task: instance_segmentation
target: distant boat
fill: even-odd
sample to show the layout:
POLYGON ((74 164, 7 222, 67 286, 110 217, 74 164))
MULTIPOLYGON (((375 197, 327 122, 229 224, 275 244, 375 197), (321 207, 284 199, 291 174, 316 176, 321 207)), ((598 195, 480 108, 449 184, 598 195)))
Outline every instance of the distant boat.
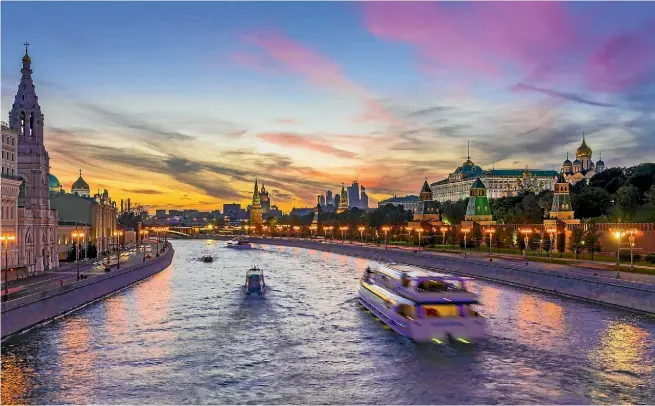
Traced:
POLYGON ((207 263, 212 262, 213 262, 213 257, 210 255, 206 255, 201 258, 202 261, 207 263))
POLYGON ((254 267, 247 271, 246 277, 246 281, 244 287, 244 292, 249 295, 252 293, 256 293, 260 295, 264 294, 266 290, 266 285, 265 283, 263 271, 256 267, 254 267))
POLYGON ((250 249, 251 245, 248 241, 244 239, 234 238, 234 239, 227 242, 227 248, 242 249, 250 249))

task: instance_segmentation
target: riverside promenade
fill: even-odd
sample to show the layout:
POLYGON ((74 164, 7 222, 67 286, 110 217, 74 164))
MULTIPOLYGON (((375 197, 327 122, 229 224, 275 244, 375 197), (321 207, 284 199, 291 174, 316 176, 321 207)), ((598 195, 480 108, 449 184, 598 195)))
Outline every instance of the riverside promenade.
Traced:
POLYGON ((105 272, 103 263, 87 265, 84 272, 79 271, 88 277, 80 280, 76 279, 76 268, 66 268, 52 273, 41 280, 22 280, 16 282, 28 282, 22 290, 10 293, 9 300, 2 303, 1 331, 2 339, 41 323, 55 318, 124 288, 151 276, 165 269, 171 264, 174 253, 173 247, 169 243, 162 251, 158 257, 154 251, 150 255, 147 248, 145 256, 136 252, 124 252, 126 262, 122 262, 119 269, 113 261, 110 272, 105 272), (67 278, 65 284, 63 277, 67 278))
POLYGON ((525 263, 502 258, 486 257, 478 255, 468 256, 430 251, 415 251, 403 248, 381 246, 333 241, 286 238, 250 238, 255 243, 288 246, 312 249, 372 259, 380 261, 405 263, 439 271, 459 274, 508 284, 612 306, 655 315, 655 276, 622 272, 616 280, 616 272, 575 266, 550 263, 532 262, 525 263))

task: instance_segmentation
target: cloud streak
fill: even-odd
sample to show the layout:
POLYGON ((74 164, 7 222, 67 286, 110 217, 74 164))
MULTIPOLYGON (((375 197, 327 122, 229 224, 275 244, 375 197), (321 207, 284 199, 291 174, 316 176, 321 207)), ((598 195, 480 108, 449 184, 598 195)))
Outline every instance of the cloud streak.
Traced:
POLYGON ((261 133, 257 137, 270 143, 292 148, 306 149, 323 153, 343 158, 354 158, 358 155, 353 152, 344 150, 331 146, 328 142, 303 136, 293 133, 261 133))

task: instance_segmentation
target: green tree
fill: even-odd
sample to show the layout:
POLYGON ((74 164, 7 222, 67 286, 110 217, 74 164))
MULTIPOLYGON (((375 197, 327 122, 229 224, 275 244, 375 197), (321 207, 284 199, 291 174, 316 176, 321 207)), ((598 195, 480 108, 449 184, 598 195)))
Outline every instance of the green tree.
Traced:
POLYGON ((616 197, 616 203, 617 207, 621 212, 624 217, 628 220, 632 218, 636 212, 639 205, 639 190, 633 185, 626 185, 628 186, 623 186, 617 190, 616 197))
POLYGON ((594 260, 594 253, 600 251, 600 240, 602 233, 598 229, 597 223, 589 223, 586 231, 583 236, 585 243, 586 249, 591 255, 591 259, 594 260))
POLYGON ((612 205, 611 195, 601 187, 587 187, 578 194, 572 196, 572 205, 575 212, 576 218, 592 218, 601 216, 607 214, 612 205))
POLYGON ((571 238, 571 246, 570 244, 571 251, 575 253, 577 259, 580 252, 584 246, 583 242, 584 240, 584 230, 577 228, 573 230, 571 238))
POLYGON ((652 185, 644 194, 645 199, 650 203, 650 204, 655 205, 655 185, 652 185))

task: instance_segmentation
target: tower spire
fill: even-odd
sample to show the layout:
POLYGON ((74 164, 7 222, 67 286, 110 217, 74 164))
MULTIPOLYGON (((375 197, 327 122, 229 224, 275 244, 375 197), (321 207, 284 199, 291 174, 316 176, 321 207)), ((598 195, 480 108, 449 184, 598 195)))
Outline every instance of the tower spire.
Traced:
POLYGON ((470 140, 467 140, 467 159, 470 160, 470 140))

